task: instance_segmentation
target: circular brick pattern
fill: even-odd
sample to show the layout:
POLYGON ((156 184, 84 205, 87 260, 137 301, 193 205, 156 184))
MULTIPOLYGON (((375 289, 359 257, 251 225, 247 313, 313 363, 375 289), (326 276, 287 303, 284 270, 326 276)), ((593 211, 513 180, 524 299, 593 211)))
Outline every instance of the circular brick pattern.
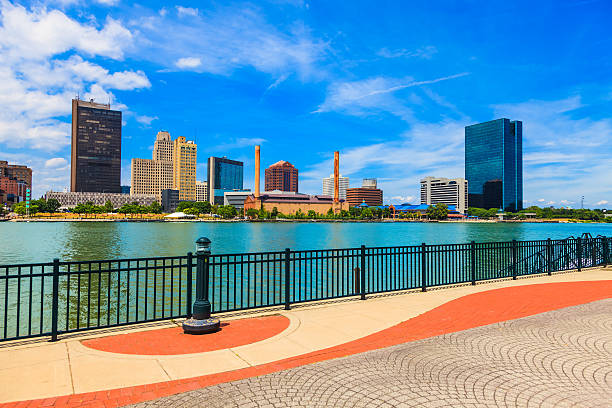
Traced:
POLYGON ((586 304, 403 344, 343 358, 307 365, 257 377, 212 386, 135 405, 139 407, 301 407, 417 407, 480 406, 503 407, 608 407, 612 397, 612 298, 586 304))

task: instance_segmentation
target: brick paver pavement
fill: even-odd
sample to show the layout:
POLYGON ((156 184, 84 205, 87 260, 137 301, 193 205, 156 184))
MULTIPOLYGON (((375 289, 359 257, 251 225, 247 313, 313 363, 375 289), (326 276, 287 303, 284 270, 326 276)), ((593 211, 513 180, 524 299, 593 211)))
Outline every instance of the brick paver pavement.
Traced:
POLYGON ((532 316, 425 339, 343 358, 312 364, 253 378, 216 385, 139 404, 135 407, 287 407, 412 407, 485 406, 512 407, 612 407, 612 298, 532 316))

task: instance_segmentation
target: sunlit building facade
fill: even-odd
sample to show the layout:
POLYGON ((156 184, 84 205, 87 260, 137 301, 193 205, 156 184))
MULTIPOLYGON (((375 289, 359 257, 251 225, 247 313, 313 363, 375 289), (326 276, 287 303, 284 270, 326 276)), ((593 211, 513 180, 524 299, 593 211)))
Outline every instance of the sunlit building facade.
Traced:
POLYGON ((224 205, 224 193, 234 191, 243 191, 243 162, 232 160, 225 157, 209 157, 208 162, 208 199, 211 204, 224 205))
POLYGON ((179 190, 179 200, 196 201, 196 171, 197 145, 192 141, 187 141, 185 137, 181 136, 173 141, 173 189, 179 190))

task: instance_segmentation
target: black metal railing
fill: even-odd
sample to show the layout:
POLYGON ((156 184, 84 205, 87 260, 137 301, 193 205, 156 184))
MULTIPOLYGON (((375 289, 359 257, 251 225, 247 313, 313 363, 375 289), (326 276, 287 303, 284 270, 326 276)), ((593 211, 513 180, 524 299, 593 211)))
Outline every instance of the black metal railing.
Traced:
MULTIPOLYGON (((610 263, 612 239, 587 235, 559 240, 519 241, 389 247, 362 247, 342 249, 308 250, 206 255, 210 267, 209 298, 213 313, 277 306, 290 308, 291 304, 360 295, 363 300, 368 294, 415 289, 426 290, 431 287, 467 283, 475 284, 480 281, 581 269, 610 263)), ((197 256, 189 253, 185 256, 73 262, 55 260, 49 263, 0 265, 0 341, 48 335, 55 341, 59 334, 99 328, 185 317, 189 317, 195 290, 195 271, 197 256)))

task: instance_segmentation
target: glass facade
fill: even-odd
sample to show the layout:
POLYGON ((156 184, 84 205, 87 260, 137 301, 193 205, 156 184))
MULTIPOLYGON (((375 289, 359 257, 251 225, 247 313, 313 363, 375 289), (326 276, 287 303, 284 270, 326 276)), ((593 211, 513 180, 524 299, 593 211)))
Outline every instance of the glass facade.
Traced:
POLYGON ((517 211, 522 209, 523 194, 522 171, 522 122, 504 118, 465 127, 465 177, 468 181, 468 203, 469 207, 492 208, 501 208, 507 211, 517 211))
POLYGON ((208 178, 209 200, 212 204, 218 204, 223 205, 224 201, 224 192, 229 191, 239 191, 243 190, 243 162, 232 160, 225 158, 210 157, 208 160, 208 178))

